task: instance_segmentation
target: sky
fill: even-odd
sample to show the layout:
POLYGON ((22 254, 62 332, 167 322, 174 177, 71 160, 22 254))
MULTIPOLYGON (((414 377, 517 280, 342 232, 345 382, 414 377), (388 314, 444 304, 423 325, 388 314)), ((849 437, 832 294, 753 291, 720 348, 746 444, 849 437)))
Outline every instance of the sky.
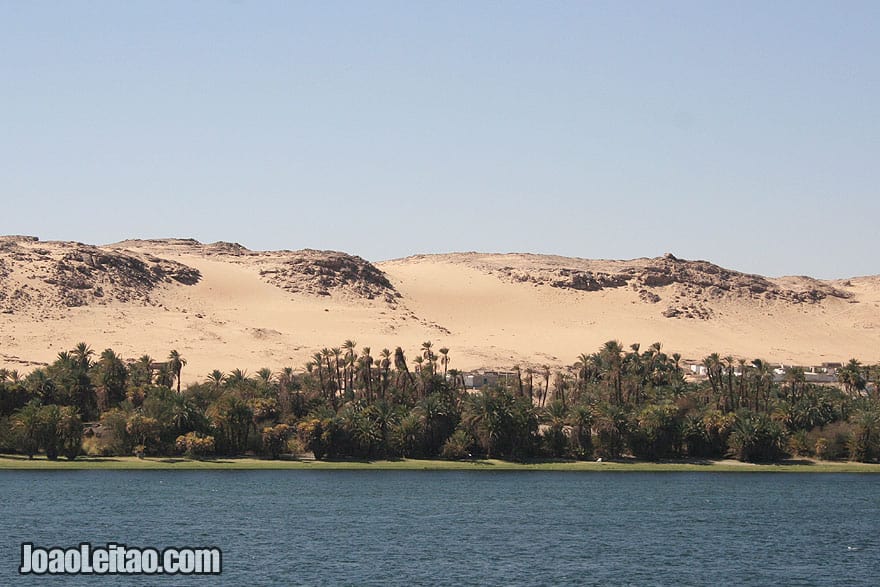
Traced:
POLYGON ((671 253, 765 275, 806 274, 827 279, 880 273, 877 249, 880 214, 880 2, 563 1, 239 2, 58 2, 0 0, 0 233, 101 244, 129 238, 180 237, 239 242, 253 249, 333 248, 376 261, 423 253, 462 251, 546 253, 589 258, 631 258, 671 253))

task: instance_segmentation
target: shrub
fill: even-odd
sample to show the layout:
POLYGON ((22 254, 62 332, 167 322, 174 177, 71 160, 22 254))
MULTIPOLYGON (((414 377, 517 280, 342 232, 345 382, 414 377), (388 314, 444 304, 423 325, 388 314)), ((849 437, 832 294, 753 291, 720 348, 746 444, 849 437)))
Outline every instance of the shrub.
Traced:
POLYGON ((720 458, 727 452, 729 439, 736 417, 732 414, 725 414, 718 410, 710 410, 700 415, 688 415, 683 424, 683 435, 688 455, 694 457, 701 457, 720 458))
POLYGON ((656 460, 674 455, 676 447, 679 443, 680 433, 679 423, 677 419, 675 406, 669 403, 645 406, 632 420, 629 426, 628 442, 634 456, 651 460, 656 460))
POLYGON ((854 414, 851 420, 853 428, 848 444, 851 459, 863 462, 876 462, 880 456, 880 412, 869 410, 865 410, 854 414))
POLYGON ((813 457, 816 453, 816 443, 812 442, 807 432, 803 430, 799 430, 790 436, 788 442, 788 451, 793 455, 804 457, 813 457))
POLYGON ((458 428, 445 442, 441 450, 441 454, 442 458, 450 460, 463 460, 471 457, 471 448, 473 444, 473 440, 468 432, 458 428))
POLYGON ((566 432, 570 433, 570 429, 566 430, 564 426, 543 425, 539 429, 540 439, 542 442, 544 454, 554 458, 560 458, 566 456, 572 442, 566 432))
POLYGON ((12 432, 12 427, 8 417, 0 417, 0 453, 7 453, 14 452, 15 448, 15 438, 12 432))
POLYGON ((130 416, 127 420, 125 430, 130 437, 136 441, 141 449, 134 452, 138 453, 144 453, 147 449, 147 447, 158 442, 161 431, 160 423, 154 418, 144 416, 136 413, 130 416))
POLYGON ((424 443, 424 438, 423 427, 418 414, 410 413, 401 419, 394 427, 392 433, 393 444, 398 453, 404 457, 409 458, 418 456, 424 443))
POLYGON ((595 438, 595 453, 604 458, 617 458, 621 456, 626 445, 625 441, 629 430, 628 413, 625 407, 608 404, 601 404, 598 411, 595 424, 597 431, 595 438))
POLYGON ((128 418, 128 414, 118 408, 113 408, 107 412, 103 413, 100 420, 100 426, 102 433, 99 441, 95 441, 95 447, 97 451, 104 455, 126 455, 131 454, 134 443, 126 428, 128 418))
POLYGON ((325 428, 323 420, 316 418, 309 418, 298 423, 297 428, 297 435, 303 447, 307 450, 313 452, 315 460, 322 460, 327 451, 327 444, 325 441, 325 428))
POLYGON ((274 459, 278 458, 287 445, 287 441, 290 431, 290 427, 285 424, 278 424, 272 427, 264 427, 262 431, 262 439, 264 450, 274 459))
POLYGON ((83 425, 75 408, 71 406, 65 406, 60 409, 60 417, 57 423, 57 434, 61 453, 69 460, 73 460, 82 452, 83 432, 83 425))
POLYGON ((849 441, 852 435, 852 426, 847 422, 840 421, 830 424, 823 427, 814 429, 808 433, 808 438, 815 447, 815 451, 816 457, 822 460, 835 460, 844 459, 849 457, 849 441))
POLYGON ((294 435, 288 439, 287 444, 287 448, 286 452, 293 455, 299 455, 303 453, 308 452, 306 448, 302 443, 298 436, 294 435))
POLYGON ((196 432, 191 432, 177 437, 175 445, 178 451, 190 458, 201 458, 207 456, 213 455, 215 451, 215 440, 213 436, 203 435, 196 432))
POLYGON ((777 461, 785 455, 786 437, 782 426, 777 422, 769 418, 766 414, 747 411, 741 411, 737 416, 733 431, 729 439, 729 447, 734 456, 741 461, 758 462, 777 461))
POLYGON ((576 405, 570 410, 568 420, 571 426, 571 449, 572 455, 579 460, 588 460, 592 458, 593 452, 592 433, 591 429, 594 418, 593 410, 591 406, 583 404, 576 405))

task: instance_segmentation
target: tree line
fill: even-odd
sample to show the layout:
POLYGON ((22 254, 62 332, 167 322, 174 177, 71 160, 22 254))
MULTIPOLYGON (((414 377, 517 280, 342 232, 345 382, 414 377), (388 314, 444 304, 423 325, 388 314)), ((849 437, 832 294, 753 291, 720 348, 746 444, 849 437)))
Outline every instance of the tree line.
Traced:
POLYGON ((678 354, 667 355, 659 342, 644 348, 610 341, 564 368, 516 366, 497 384, 474 390, 465 388, 464 373, 451 367, 450 351, 425 341, 410 360, 401 347, 376 353, 347 339, 341 346, 321 349, 300 370, 212 371, 202 382, 181 386, 181 376, 187 360, 173 349, 162 362, 145 355, 127 363, 110 348, 97 355, 85 342, 59 355, 53 363, 23 376, 16 371, 0 370, 0 452, 73 459, 80 455, 186 455, 193 458, 253 454, 277 459, 283 454, 313 453, 316 459, 440 458, 581 459, 633 457, 650 460, 682 458, 736 458, 744 461, 767 462, 797 456, 877 462, 880 457, 880 366, 865 366, 853 359, 838 371, 837 385, 809 384, 802 369, 789 368, 780 379, 766 361, 708 355, 703 361, 706 380, 687 380, 678 354))

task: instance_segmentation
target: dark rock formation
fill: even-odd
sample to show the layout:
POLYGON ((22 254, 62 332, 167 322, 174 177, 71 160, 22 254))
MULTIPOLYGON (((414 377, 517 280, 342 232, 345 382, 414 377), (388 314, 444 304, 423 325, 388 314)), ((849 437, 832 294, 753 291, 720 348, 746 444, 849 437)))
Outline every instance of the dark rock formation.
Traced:
POLYGON ((149 303, 149 295, 157 286, 174 283, 192 285, 198 282, 201 276, 198 270, 176 262, 147 255, 104 249, 78 243, 39 243, 34 239, 6 239, 0 241, 0 306, 9 310, 50 310, 54 308, 73 307, 104 303, 113 300, 125 302, 138 301, 149 303), (46 284, 39 288, 37 281, 46 284))
POLYGON ((706 303, 710 300, 721 300, 725 298, 752 299, 758 301, 814 304, 830 297, 844 299, 851 298, 850 294, 827 283, 808 278, 790 279, 797 287, 783 286, 765 277, 729 270, 705 261, 682 260, 667 252, 663 257, 630 261, 595 262, 590 260, 522 255, 531 267, 527 269, 505 266, 490 269, 510 280, 567 289, 592 292, 628 286, 638 293, 640 300, 646 303, 658 303, 662 296, 655 290, 672 287, 673 296, 682 303, 665 309, 662 313, 665 317, 708 319, 715 314, 706 303), (590 270, 590 266, 601 267, 601 271, 590 270))
POLYGON ((290 292, 329 296, 341 291, 364 299, 381 299, 393 305, 400 296, 382 271, 362 258, 335 251, 319 251, 307 249, 300 251, 276 254, 281 257, 259 272, 265 281, 290 292))

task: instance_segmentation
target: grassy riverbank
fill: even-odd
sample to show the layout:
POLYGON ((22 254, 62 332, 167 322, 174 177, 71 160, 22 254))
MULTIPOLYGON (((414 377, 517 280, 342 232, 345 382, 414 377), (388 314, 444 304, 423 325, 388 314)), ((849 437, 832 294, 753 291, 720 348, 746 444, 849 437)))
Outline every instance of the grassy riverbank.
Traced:
POLYGON ((416 470, 499 471, 644 472, 776 472, 817 473, 880 473, 880 465, 851 462, 835 462, 800 459, 777 464, 758 465, 729 460, 719 461, 694 461, 656 462, 634 461, 600 462, 548 461, 519 463, 496 460, 480 460, 458 461, 404 459, 396 460, 356 461, 272 460, 250 458, 221 458, 204 461, 162 457, 139 459, 135 457, 84 457, 71 462, 66 460, 50 461, 41 456, 29 461, 26 457, 3 455, 0 459, 0 470, 175 470, 416 470))

